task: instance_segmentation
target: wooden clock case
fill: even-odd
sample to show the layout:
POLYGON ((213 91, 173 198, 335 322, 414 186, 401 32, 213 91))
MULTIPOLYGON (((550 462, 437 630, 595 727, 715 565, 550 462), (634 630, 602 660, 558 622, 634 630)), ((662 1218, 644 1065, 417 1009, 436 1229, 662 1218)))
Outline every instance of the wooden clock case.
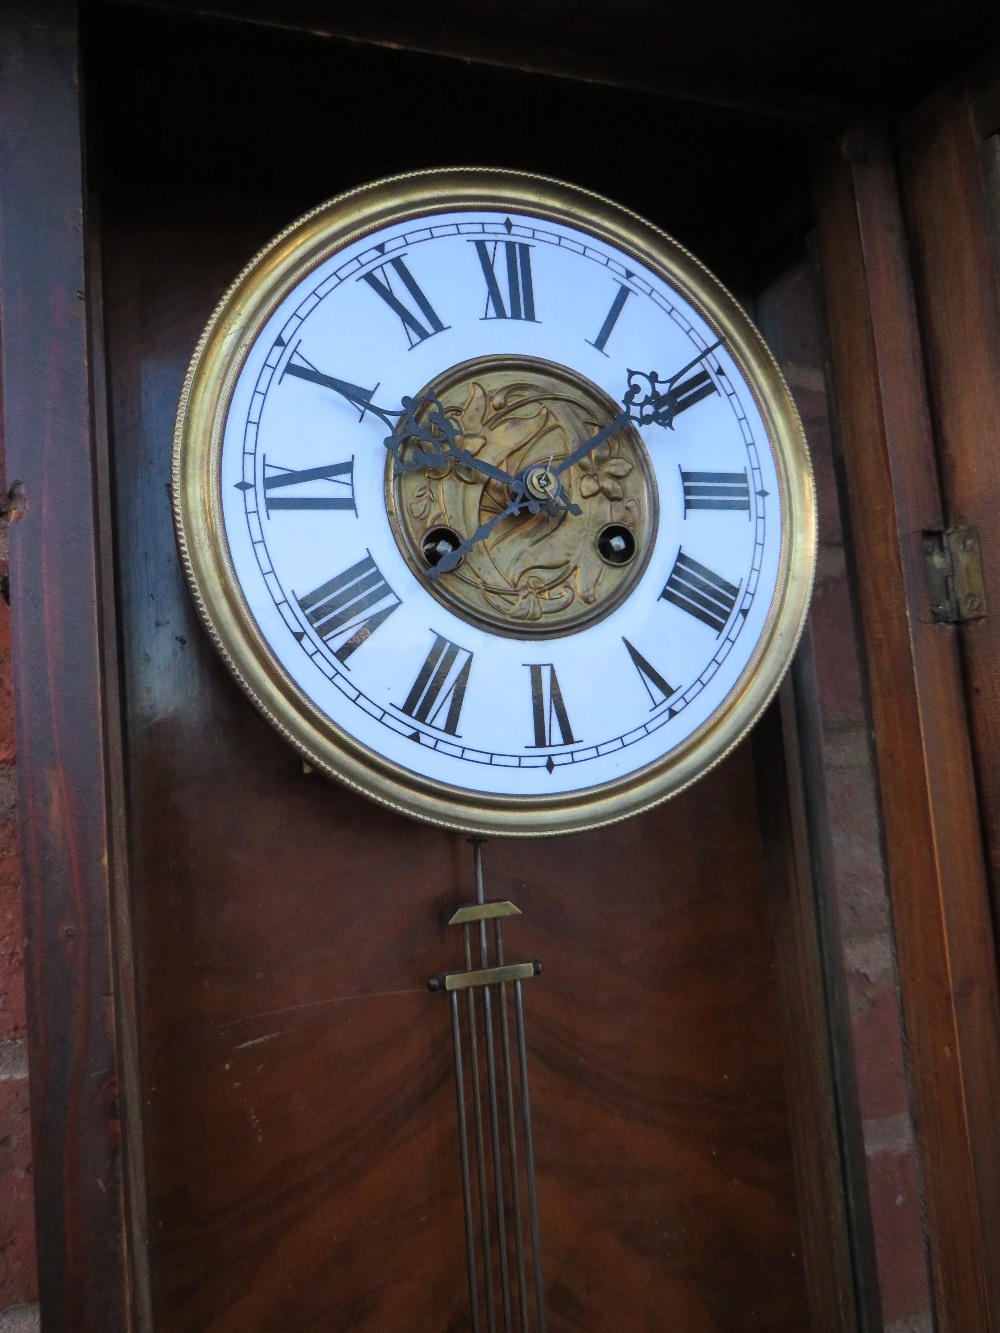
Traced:
MULTIPOLYGON (((1000 1083, 988 864, 994 841, 993 710, 968 711, 965 691, 989 690, 987 632, 970 642, 922 612, 920 537, 945 515, 891 146, 880 128, 840 140, 867 85, 864 61, 830 101, 810 95, 788 59, 746 86, 732 37, 708 61, 692 18, 678 30, 697 74, 659 82, 638 27, 627 47, 571 35, 561 58, 554 8, 512 16, 506 37, 479 14, 442 11, 433 41, 417 17, 328 6, 241 7, 207 16, 195 5, 17 3, 2 18, 2 180, 18 182, 17 215, 3 218, 3 343, 9 479, 25 516, 10 532, 31 951, 32 1071, 44 1328, 461 1330, 467 1318, 447 1016, 424 982, 456 957, 445 914, 470 896, 470 851, 461 837, 402 819, 308 773, 234 688, 199 628, 176 560, 166 488, 176 398, 198 332, 234 273, 279 228, 325 196, 390 172, 444 164, 504 165, 572 179, 648 215, 704 259, 749 307, 767 310, 767 293, 786 266, 820 254, 900 962, 927 1179, 927 1217, 941 1328, 992 1329, 1000 1290, 986 1260, 999 1225, 1000 1157, 987 1132, 1000 1083)), ((528 1013, 550 1329, 846 1330, 878 1327, 847 1035, 833 967, 836 922, 824 889, 822 776, 815 767, 815 685, 806 651, 755 735, 693 789, 640 819, 570 839, 490 841, 485 854, 489 894, 518 902, 517 947, 545 961, 528 1013)), ((924 331, 936 411, 956 422, 942 476, 967 517, 997 488, 991 473, 976 480, 960 352, 935 276, 950 263, 964 292, 991 262, 987 223, 969 211, 970 261, 944 250, 931 177, 965 161, 966 90, 937 107, 934 134, 913 114, 901 139, 924 331)), ((1000 413, 989 376, 999 343, 982 298, 977 411, 1000 413)), ((974 43, 967 26, 951 34, 955 61, 974 43)), ((989 118, 991 81, 982 76, 976 114, 989 118)))

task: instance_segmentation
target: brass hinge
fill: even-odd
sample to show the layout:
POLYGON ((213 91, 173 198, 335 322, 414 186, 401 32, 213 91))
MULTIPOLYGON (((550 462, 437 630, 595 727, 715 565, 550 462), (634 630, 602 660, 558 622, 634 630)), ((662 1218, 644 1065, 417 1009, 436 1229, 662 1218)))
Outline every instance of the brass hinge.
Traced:
POLYGON ((977 530, 970 525, 923 532, 923 541, 932 615, 934 622, 957 623, 984 618, 987 613, 977 530))

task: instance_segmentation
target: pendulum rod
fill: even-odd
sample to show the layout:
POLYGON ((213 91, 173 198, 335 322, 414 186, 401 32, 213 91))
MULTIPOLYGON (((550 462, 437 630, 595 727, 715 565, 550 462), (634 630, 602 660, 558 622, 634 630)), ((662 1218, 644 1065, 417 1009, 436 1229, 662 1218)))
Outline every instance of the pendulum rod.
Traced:
MULTIPOLYGON (((475 1134, 480 1213, 483 1252, 487 1257, 491 1253, 489 1205, 481 1088, 481 1075, 474 987, 466 988, 471 1081, 475 1134)), ((484 1283, 487 1323, 487 1333, 497 1333, 492 1263, 486 1262, 484 1266, 484 1283)), ((471 975, 473 967, 469 923, 463 921, 463 943, 466 974, 471 975)), ((464 1085, 460 1090, 460 1097, 464 1098, 464 1085)))
POLYGON ((468 1264, 468 1278, 472 1316, 472 1333, 480 1333, 477 1286, 477 1267, 476 1263, 467 1120, 464 1092, 463 1064, 458 991, 453 991, 451 997, 453 1044, 458 1094, 457 1101, 460 1149, 468 1264))
MULTIPOLYGON (((511 1057, 510 1027, 507 1000, 507 983, 500 985, 500 1016, 503 1081, 506 1102, 507 1148, 511 1177, 515 1184, 519 1180, 517 1138, 515 1121, 513 1075, 511 1057)), ((522 1328, 527 1328, 527 1292, 522 1214, 515 1199, 513 1215, 519 1308, 522 1328)), ((500 918, 494 921, 496 965, 503 967, 505 963, 500 918)), ((528 1168, 527 1184, 530 1208, 534 1207, 535 1184, 533 1165, 528 1168)), ((527 1143, 526 1161, 530 1161, 530 1120, 525 1122, 527 1143)), ((527 1070, 525 1060, 521 1055, 522 1088, 527 1088, 527 1070)), ((513 983, 520 1007, 520 980, 513 983)), ((540 1256, 536 1256, 536 1274, 540 1268, 540 1256)), ((479 860, 477 847, 477 865, 479 860)))
MULTIPOLYGON (((492 1156, 501 1288, 504 1316, 504 1333, 513 1333, 507 1235, 503 1163, 502 1157, 500 1111, 498 1096, 492 993, 493 987, 485 985, 479 988, 483 1001, 486 1048, 486 1066, 489 1094, 492 1156)), ((476 869, 477 905, 484 907, 481 850, 481 841, 475 841, 474 846, 476 869)), ((481 968, 488 969, 487 923, 485 918, 479 917, 479 923, 481 968)), ((469 923, 463 926, 468 958, 469 923)), ((511 1167, 511 1181, 516 1190, 516 1176, 511 1167)), ((506 983, 499 983, 499 991, 504 992, 506 983)))
POLYGON ((493 1333, 545 1333, 544 1291, 527 1062, 522 981, 541 973, 540 962, 507 963, 504 952, 503 921, 521 913, 511 902, 484 899, 481 839, 474 839, 476 900, 454 912, 449 923, 462 926, 464 970, 443 973, 430 979, 430 988, 450 993, 462 1184, 472 1333, 493 1333), (478 932, 479 967, 473 963, 473 930, 478 932), (464 1032, 459 994, 466 991, 464 1032), (513 989, 514 1017, 512 1025, 509 990, 513 989), (526 1245, 526 1230, 530 1238, 530 1260, 526 1245))

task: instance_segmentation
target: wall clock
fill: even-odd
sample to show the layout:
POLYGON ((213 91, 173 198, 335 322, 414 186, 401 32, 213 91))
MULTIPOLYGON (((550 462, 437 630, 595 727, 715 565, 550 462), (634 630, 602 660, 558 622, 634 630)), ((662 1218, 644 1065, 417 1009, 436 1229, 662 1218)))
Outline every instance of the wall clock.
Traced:
POLYGON ((575 187, 512 172, 457 169, 413 174, 371 184, 319 207, 274 239, 233 282, 201 338, 185 383, 175 433, 174 502, 180 553, 198 609, 215 644, 252 701, 314 767, 401 811, 460 830, 513 834, 565 833, 624 818, 674 794, 718 761, 750 727, 775 691, 798 640, 812 584, 816 508, 806 446, 788 390, 758 333, 724 288, 681 246, 628 211, 575 187))

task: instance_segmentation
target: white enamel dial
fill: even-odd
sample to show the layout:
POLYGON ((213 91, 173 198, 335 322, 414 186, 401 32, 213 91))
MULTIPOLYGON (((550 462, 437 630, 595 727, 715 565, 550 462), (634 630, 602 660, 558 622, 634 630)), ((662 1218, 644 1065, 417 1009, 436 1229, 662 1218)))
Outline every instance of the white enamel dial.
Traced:
POLYGON ((322 225, 307 219, 256 260, 215 316, 194 364, 178 427, 177 490, 182 547, 203 613, 245 688, 311 760, 380 799, 439 822, 486 831, 551 832, 620 818, 680 788, 736 741, 774 690, 801 627, 812 569, 813 508, 804 444, 780 377, 738 309, 685 253, 637 220, 583 194, 498 173, 401 178, 394 217, 391 182, 378 186, 363 229, 342 206, 322 225), (424 435, 406 435, 423 410, 424 435))

